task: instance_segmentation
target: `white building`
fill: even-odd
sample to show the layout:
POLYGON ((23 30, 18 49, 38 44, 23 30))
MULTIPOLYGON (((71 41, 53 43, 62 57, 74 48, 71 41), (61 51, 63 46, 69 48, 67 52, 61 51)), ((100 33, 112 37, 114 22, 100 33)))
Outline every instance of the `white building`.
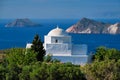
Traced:
POLYGON ((72 44, 71 36, 70 36, 62 29, 57 27, 57 28, 54 29, 49 32, 44 38, 44 47, 46 51, 47 56, 48 54, 52 55, 52 57, 57 59, 61 61, 62 62, 72 62, 74 64, 82 64, 80 65, 85 64, 90 62, 90 60, 91 56, 87 54, 87 45, 81 44, 82 45, 77 44, 77 45, 72 44))
MULTIPOLYGON (((56 28, 52 30, 46 35, 44 37, 44 47, 46 51, 46 55, 52 55, 52 58, 55 58, 59 60, 64 63, 66 62, 70 62, 74 64, 83 65, 90 62, 91 60, 91 56, 87 54, 87 45, 81 44, 82 45, 77 44, 77 45, 72 44, 71 36, 69 36, 63 29, 56 27, 58 28, 56 28)), ((27 48, 27 46, 30 48, 30 44, 25 47, 27 48)))

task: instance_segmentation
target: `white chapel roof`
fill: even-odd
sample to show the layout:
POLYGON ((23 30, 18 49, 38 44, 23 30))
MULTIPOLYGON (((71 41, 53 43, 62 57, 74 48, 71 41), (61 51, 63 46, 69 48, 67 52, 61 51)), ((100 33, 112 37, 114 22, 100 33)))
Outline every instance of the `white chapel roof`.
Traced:
POLYGON ((66 36, 67 34, 65 31, 57 26, 57 28, 51 30, 48 34, 48 36, 66 36))

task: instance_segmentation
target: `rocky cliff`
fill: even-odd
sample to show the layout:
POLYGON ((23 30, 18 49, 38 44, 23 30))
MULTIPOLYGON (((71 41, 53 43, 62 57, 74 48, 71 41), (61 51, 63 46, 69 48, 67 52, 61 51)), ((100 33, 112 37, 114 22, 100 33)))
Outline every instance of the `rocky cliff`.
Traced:
POLYGON ((33 23, 30 19, 24 18, 26 19, 17 19, 12 22, 9 23, 4 26, 6 27, 31 27, 40 26, 40 24, 33 23))
POLYGON ((70 27, 66 30, 66 32, 71 33, 102 33, 111 34, 115 34, 120 33, 120 23, 111 24, 100 22, 86 18, 83 18, 75 24, 70 27))

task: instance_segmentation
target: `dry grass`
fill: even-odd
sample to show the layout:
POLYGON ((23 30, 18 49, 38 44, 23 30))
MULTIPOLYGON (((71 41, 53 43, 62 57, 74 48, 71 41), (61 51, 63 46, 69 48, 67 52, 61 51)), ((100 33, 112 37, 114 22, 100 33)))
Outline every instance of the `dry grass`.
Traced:
POLYGON ((5 57, 6 54, 5 54, 4 50, 0 50, 0 62, 2 62, 5 57))

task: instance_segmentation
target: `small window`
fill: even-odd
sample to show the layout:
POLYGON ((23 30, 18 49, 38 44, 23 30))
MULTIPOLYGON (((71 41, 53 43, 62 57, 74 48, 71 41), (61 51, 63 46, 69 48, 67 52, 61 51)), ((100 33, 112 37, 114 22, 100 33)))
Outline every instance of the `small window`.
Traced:
POLYGON ((58 40, 56 38, 55 43, 58 43, 58 40))

